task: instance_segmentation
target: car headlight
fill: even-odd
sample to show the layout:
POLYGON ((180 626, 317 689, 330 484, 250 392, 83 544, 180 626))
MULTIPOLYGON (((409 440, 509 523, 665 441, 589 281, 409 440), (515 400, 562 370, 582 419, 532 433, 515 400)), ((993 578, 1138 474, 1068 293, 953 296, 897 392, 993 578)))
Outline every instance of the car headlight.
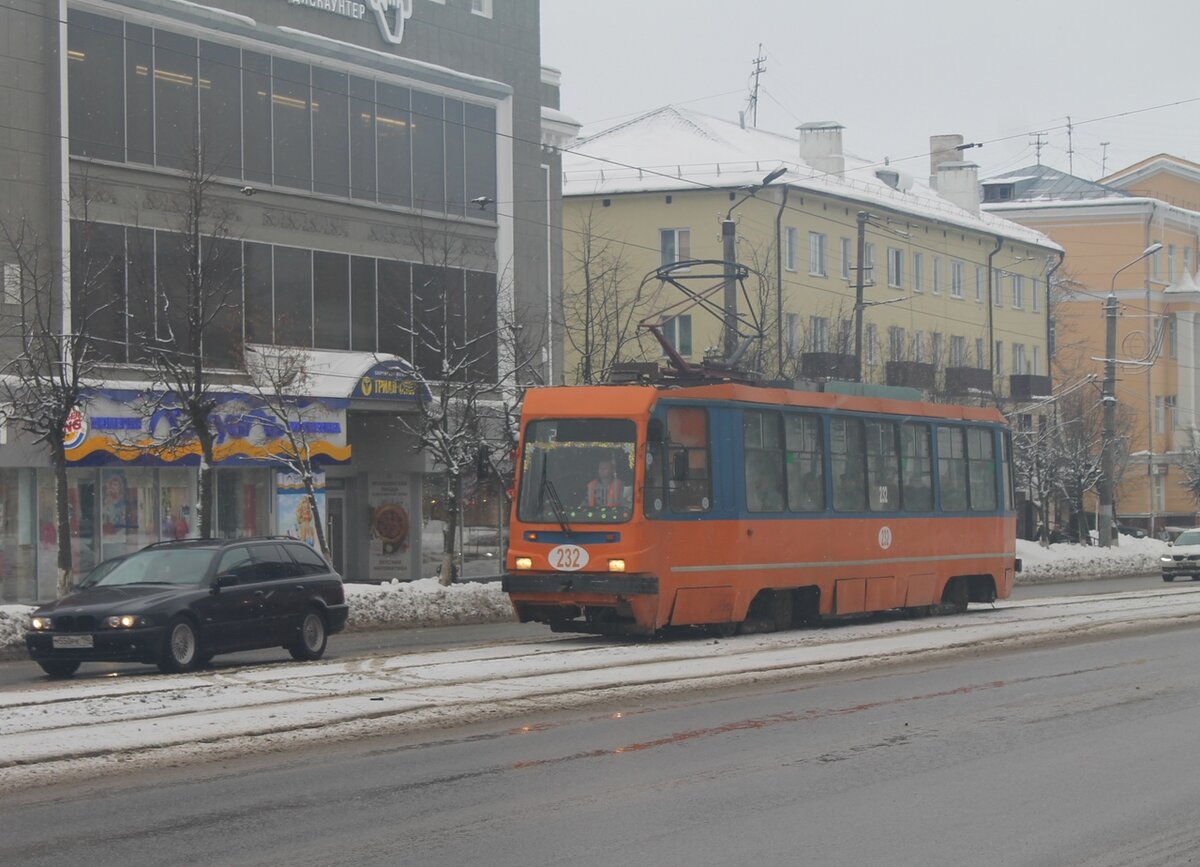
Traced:
POLYGON ((106 624, 109 628, 133 628, 146 625, 148 621, 143 617, 126 614, 107 617, 106 624))
POLYGON ((52 618, 41 616, 33 616, 30 621, 30 626, 32 630, 39 631, 49 630, 52 626, 52 618))
POLYGON ((1173 562, 1173 558, 1170 556, 1162 556, 1159 560, 1163 563, 1169 563, 1173 562))

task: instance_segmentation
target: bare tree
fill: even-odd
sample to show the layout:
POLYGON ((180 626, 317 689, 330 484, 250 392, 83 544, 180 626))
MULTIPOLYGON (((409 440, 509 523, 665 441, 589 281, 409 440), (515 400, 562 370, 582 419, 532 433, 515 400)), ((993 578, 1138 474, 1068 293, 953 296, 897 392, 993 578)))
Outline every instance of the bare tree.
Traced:
POLYGON ((269 450, 269 457, 286 471, 299 477, 303 485, 313 522, 319 550, 328 559, 330 555, 325 535, 315 482, 318 469, 315 464, 314 443, 321 439, 321 429, 327 416, 319 400, 305 396, 311 394, 312 378, 308 354, 300 348, 283 346, 261 347, 245 346, 245 366, 254 394, 277 420, 275 446, 269 450))
POLYGON ((4 401, 3 416, 48 449, 56 483, 57 571, 56 594, 61 597, 72 590, 73 572, 65 442, 69 423, 81 423, 80 408, 89 382, 95 383, 97 371, 112 351, 98 336, 96 324, 104 318, 124 314, 119 304, 124 272, 123 247, 106 247, 99 242, 103 229, 89 219, 88 208, 90 193, 85 179, 79 182, 72 206, 72 237, 62 242, 70 245, 70 267, 63 267, 63 252, 44 238, 27 220, 0 223, 0 232, 13 261, 4 274, 6 302, 19 304, 17 313, 5 317, 3 331, 14 353, 0 371, 0 400, 4 401), (70 305, 64 296, 64 283, 70 285, 70 305))
POLYGON ((579 239, 564 274, 563 305, 563 331, 566 342, 579 356, 579 367, 576 374, 578 383, 587 384, 605 381, 616 363, 643 359, 653 341, 644 342, 645 335, 636 327, 648 311, 650 300, 641 292, 641 285, 631 274, 623 243, 604 236, 593 208, 582 215, 578 228, 574 230, 579 239))
POLYGON ((160 239, 157 260, 170 262, 173 267, 157 267, 158 276, 153 331, 138 336, 164 395, 148 402, 143 411, 152 413, 177 402, 181 424, 153 444, 156 450, 173 450, 198 444, 201 456, 198 472, 198 530, 201 538, 212 537, 214 444, 217 436, 211 416, 217 405, 212 377, 205 363, 218 353, 237 349, 241 332, 237 329, 242 267, 239 245, 231 234, 232 209, 213 194, 217 181, 215 169, 207 165, 199 143, 192 148, 191 165, 182 192, 163 195, 162 204, 171 232, 160 239))
POLYGON ((1188 428, 1186 445, 1179 451, 1179 462, 1185 478, 1179 483, 1188 493, 1194 504, 1200 506, 1200 441, 1194 429, 1188 428))

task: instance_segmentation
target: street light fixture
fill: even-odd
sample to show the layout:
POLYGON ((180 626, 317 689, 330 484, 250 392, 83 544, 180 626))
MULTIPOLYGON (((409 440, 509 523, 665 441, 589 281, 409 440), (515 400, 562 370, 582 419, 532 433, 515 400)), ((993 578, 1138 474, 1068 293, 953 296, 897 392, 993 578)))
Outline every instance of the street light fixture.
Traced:
POLYGON ((1137 257, 1114 272, 1105 306, 1106 324, 1105 374, 1102 392, 1103 424, 1102 443, 1102 475, 1099 488, 1099 507, 1097 519, 1098 542, 1101 547, 1113 547, 1113 495, 1115 415, 1116 321, 1118 306, 1115 290, 1116 278, 1125 270, 1160 251, 1164 245, 1160 242, 1155 242, 1149 246, 1137 257))

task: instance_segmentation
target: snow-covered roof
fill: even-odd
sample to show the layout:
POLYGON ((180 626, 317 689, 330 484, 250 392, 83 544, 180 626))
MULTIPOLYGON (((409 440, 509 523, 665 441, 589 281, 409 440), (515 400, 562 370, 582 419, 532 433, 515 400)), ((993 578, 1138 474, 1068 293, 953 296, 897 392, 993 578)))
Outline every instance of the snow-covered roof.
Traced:
MULTIPOLYGON (((870 161, 845 152, 845 171, 839 175, 818 170, 800 158, 799 138, 741 125, 676 106, 668 106, 583 138, 563 155, 563 197, 695 189, 731 189, 760 183, 765 174, 781 166, 787 172, 774 184, 840 198, 966 229, 1057 250, 1062 248, 1040 232, 989 213, 975 214, 951 203, 919 179, 902 185, 903 189, 894 188, 875 175, 881 169, 898 170, 881 161, 870 161)), ((839 125, 822 122, 806 129, 835 129, 839 125)))
POLYGON ((986 186, 1012 184, 1015 189, 1012 201, 1084 199, 1119 197, 1125 195, 1122 190, 1063 172, 1048 166, 1038 164, 1017 169, 984 179, 982 183, 986 186))

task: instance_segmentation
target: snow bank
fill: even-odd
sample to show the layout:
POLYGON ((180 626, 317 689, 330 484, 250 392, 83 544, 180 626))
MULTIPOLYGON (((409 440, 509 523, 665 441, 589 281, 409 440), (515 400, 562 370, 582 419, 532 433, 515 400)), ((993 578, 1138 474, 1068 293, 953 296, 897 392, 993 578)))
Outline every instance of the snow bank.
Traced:
MULTIPOLYGON (((348 629, 416 627, 510 621, 514 616, 507 596, 501 592, 499 582, 480 583, 472 581, 443 587, 434 577, 405 583, 395 582, 381 585, 346 584, 346 592, 351 608, 348 629)), ((1122 537, 1118 548, 1107 549, 1067 544, 1052 545, 1045 549, 1033 542, 1017 540, 1017 555, 1022 559, 1023 569, 1016 579, 1021 584, 1047 583, 1156 573, 1159 568, 1158 559, 1168 546, 1159 540, 1122 537)), ((23 645, 23 628, 33 606, 0 606, 0 652, 19 650, 23 645)))

